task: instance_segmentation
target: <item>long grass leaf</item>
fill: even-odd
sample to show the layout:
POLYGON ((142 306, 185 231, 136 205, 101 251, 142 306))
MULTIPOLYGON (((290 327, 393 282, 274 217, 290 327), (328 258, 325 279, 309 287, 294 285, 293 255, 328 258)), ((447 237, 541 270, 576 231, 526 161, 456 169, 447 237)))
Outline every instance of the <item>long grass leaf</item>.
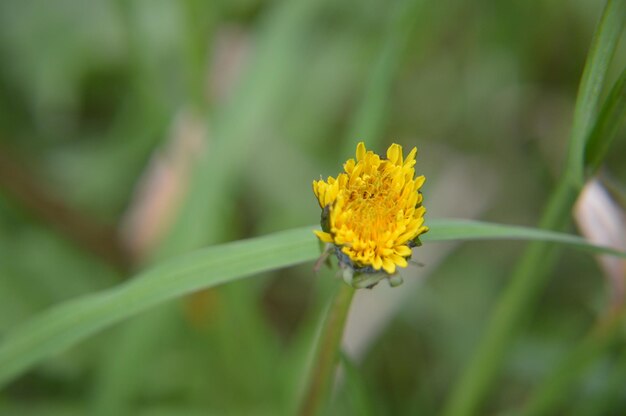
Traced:
POLYGON ((601 20, 595 33, 582 76, 575 108, 571 136, 567 168, 570 179, 577 183, 582 184, 584 173, 584 155, 586 144, 597 116, 600 100, 610 63, 617 47, 626 19, 626 0, 608 0, 605 7, 601 20))
POLYGON ((0 347, 0 386, 41 359, 64 349, 94 333, 162 302, 205 288, 233 281, 240 278, 265 271, 300 263, 313 259, 318 255, 319 249, 310 228, 296 229, 267 236, 212 247, 181 256, 149 270, 117 287, 61 304, 45 312, 5 335, 0 347))
MULTIPOLYGON (((462 416, 475 414, 493 382, 505 358, 506 352, 515 336, 524 316, 529 312, 534 300, 548 280, 549 272, 556 262, 559 253, 553 247, 544 243, 533 243, 526 251, 511 276, 510 283, 498 301, 485 333, 447 404, 444 412, 445 416, 462 416)), ((593 39, 591 48, 587 58, 577 97, 567 162, 565 172, 551 196, 540 222, 540 229, 561 230, 570 219, 570 213, 584 179, 584 152, 591 129, 596 118, 600 99, 609 65, 621 34, 625 18, 626 0, 608 0, 593 39)))
POLYGON ((529 240, 558 243, 598 254, 609 254, 624 257, 624 253, 613 248, 595 245, 588 242, 583 238, 569 234, 533 228, 460 219, 429 220, 430 231, 419 238, 424 242, 436 242, 466 240, 495 240, 499 239, 514 240, 529 240))
MULTIPOLYGON (((265 271, 302 263, 315 259, 319 254, 319 246, 312 232, 314 226, 310 226, 277 233, 271 235, 214 246, 181 256, 155 267, 116 287, 60 304, 6 333, 0 344, 0 387, 38 362, 109 326, 135 315, 153 306, 198 290, 230 282, 265 271)), ((463 220, 431 220, 431 231, 425 235, 424 243, 460 240, 508 239, 538 240, 564 244, 591 252, 617 255, 626 258, 626 254, 607 247, 595 246, 576 236, 522 227, 463 220)))

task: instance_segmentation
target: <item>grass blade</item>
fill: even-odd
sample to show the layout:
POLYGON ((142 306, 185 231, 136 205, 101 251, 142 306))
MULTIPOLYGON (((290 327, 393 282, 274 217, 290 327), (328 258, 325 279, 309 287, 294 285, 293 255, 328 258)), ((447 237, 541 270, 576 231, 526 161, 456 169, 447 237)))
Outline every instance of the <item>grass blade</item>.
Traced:
MULTIPOLYGON (((533 302, 548 279, 549 271, 555 264, 558 253, 553 247, 544 243, 533 243, 527 250, 517 265, 507 288, 500 298, 484 335, 479 344, 446 406, 444 414, 448 416, 475 415, 481 402, 487 394, 505 358, 506 352, 515 336, 525 314, 529 312, 533 302)), ((570 212, 584 181, 584 151, 595 119, 608 68, 621 34, 626 16, 626 0, 608 0, 593 39, 591 48, 587 58, 577 97, 566 169, 555 190, 552 194, 540 222, 540 229, 562 230, 570 219, 570 212)))
POLYGON ((592 244, 580 237, 569 234, 533 228, 459 219, 446 219, 444 220, 430 220, 428 223, 431 230, 420 238, 424 243, 465 240, 496 240, 500 239, 513 240, 531 240, 564 244, 570 247, 600 254, 609 254, 624 257, 625 253, 612 248, 592 244))
MULTIPOLYGON (((0 387, 43 359, 54 354, 103 329, 156 305, 192 292, 232 281, 261 272, 311 261, 319 255, 319 246, 312 232, 312 226, 275 233, 271 235, 214 246, 181 256, 155 267, 116 287, 60 304, 6 333, 0 346, 0 387)), ((617 255, 626 258, 626 254, 607 247, 595 246, 576 236, 536 229, 463 220, 433 220, 429 222, 431 230, 423 239, 425 243, 458 240, 509 239, 538 240, 564 244, 591 252, 617 255)))
POLYGON ((584 177, 584 155, 587 142, 598 112, 599 103, 609 66, 620 38, 626 19, 626 0, 608 0, 605 7, 602 17, 597 29, 590 49, 581 81, 575 107, 567 166, 570 180, 578 184, 582 184, 584 177))
POLYGON ((197 290, 233 281, 240 278, 265 271, 313 260, 319 253, 318 244, 311 231, 310 227, 277 233, 267 236, 212 247, 181 256, 145 272, 131 280, 114 288, 66 302, 45 312, 5 335, 0 348, 0 386, 40 360, 55 353, 104 328, 134 315, 155 305, 197 290))

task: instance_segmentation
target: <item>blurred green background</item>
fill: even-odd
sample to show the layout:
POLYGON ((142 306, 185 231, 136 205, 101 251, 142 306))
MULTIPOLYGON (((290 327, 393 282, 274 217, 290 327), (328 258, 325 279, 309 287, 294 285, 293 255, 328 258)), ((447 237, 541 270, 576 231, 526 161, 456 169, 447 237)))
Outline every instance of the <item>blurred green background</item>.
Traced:
MULTIPOLYGON (((602 4, 596 1, 359 1, 56 0, 1 1, 0 6, 0 333, 56 303, 118 284, 143 266, 198 247, 319 222, 319 208, 310 188, 312 179, 337 173, 360 139, 381 154, 392 141, 419 150, 417 172, 428 177, 424 190, 428 218, 463 217, 534 226, 564 161, 577 86, 602 4)), ((225 286, 160 307, 89 339, 24 375, 0 393, 0 415, 191 415, 196 414, 263 415, 290 414, 296 406, 312 338, 329 290, 330 272, 315 277, 309 264, 225 286)), ((335 390, 332 415, 437 415, 478 339, 523 245, 481 242, 463 246, 443 245, 424 248, 414 256, 424 266, 407 268, 401 297, 378 287, 356 304, 349 325, 342 377, 335 390)), ((514 410, 561 356, 587 332, 608 304, 607 288, 592 257, 566 251, 513 350, 484 411, 489 415, 514 410)), ((570 414, 604 390, 613 357, 610 353, 589 370, 559 414, 570 414)), ((626 140, 617 140, 607 160, 604 175, 618 192, 626 181, 626 140)), ((613 79, 626 64, 624 47, 617 54, 613 79)), ((614 415, 626 413, 626 391, 621 392, 614 415)))

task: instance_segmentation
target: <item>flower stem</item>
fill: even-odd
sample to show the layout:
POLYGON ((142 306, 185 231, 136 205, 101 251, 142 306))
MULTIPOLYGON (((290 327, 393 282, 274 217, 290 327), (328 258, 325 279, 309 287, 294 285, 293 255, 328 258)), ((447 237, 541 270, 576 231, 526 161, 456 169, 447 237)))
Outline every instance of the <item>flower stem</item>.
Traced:
POLYGON ((312 366, 312 371, 306 391, 302 401, 299 413, 300 416, 314 416, 318 414, 323 406, 334 380, 334 371, 339 358, 339 350, 345 324, 355 289, 341 282, 328 311, 320 334, 316 353, 312 366))

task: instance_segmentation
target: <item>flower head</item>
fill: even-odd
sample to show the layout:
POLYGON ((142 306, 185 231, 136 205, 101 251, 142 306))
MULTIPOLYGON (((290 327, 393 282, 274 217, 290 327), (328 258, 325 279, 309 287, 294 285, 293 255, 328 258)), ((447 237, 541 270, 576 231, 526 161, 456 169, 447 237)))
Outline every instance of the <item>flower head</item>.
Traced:
POLYGON ((350 268, 358 273, 378 273, 383 271, 389 275, 395 274, 397 267, 407 267, 407 260, 412 254, 411 247, 420 245, 419 236, 429 230, 424 224, 425 209, 422 205, 422 196, 420 189, 425 180, 424 176, 415 177, 415 158, 418 150, 414 147, 405 159, 403 158, 402 147, 393 143, 387 150, 386 159, 366 149, 362 141, 357 146, 355 159, 349 159, 343 166, 345 171, 336 178, 331 177, 313 182, 313 190, 322 210, 322 231, 314 231, 321 241, 334 245, 341 266, 350 268))

